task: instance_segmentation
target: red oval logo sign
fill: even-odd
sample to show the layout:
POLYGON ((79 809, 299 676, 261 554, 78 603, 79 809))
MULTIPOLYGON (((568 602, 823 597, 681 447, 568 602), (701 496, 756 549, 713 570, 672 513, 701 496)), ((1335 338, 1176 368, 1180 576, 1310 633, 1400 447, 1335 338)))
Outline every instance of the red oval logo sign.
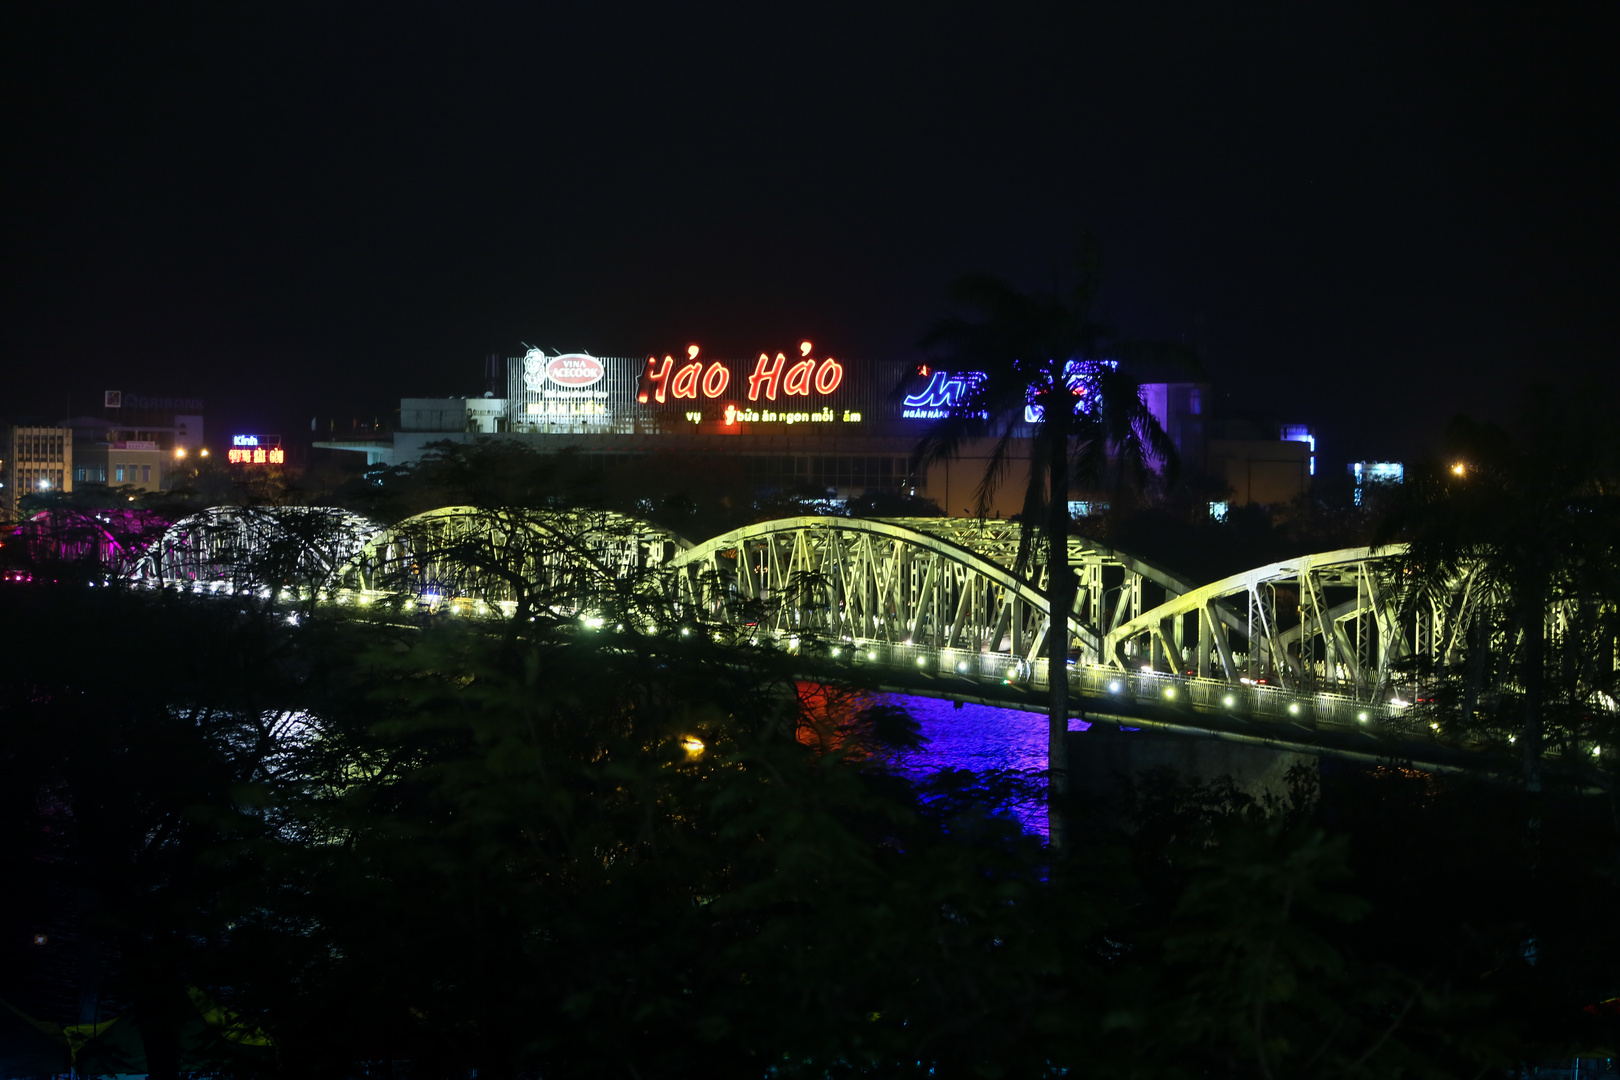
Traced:
POLYGON ((547 378, 552 382, 564 387, 581 388, 593 385, 601 379, 606 372, 600 360, 585 354, 566 354, 549 359, 546 368, 547 378))

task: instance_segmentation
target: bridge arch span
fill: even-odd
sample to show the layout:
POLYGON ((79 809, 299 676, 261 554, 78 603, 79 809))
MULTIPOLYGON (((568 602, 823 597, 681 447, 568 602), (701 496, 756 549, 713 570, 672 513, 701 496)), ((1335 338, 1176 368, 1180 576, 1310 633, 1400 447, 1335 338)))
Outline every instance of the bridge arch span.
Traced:
POLYGON ((1111 664, 1274 685, 1296 690, 1347 693, 1365 701, 1380 696, 1391 683, 1394 664, 1418 655, 1452 657, 1462 644, 1459 635, 1466 620, 1468 590, 1460 585, 1448 596, 1415 606, 1403 601, 1395 574, 1407 550, 1402 544, 1375 549, 1351 548, 1302 556, 1258 567, 1185 592, 1112 628, 1104 637, 1103 654, 1111 664))
POLYGON ((342 571, 343 585, 364 593, 389 593, 433 606, 459 602, 489 605, 510 614, 528 614, 544 608, 573 611, 587 597, 603 595, 605 586, 634 584, 636 588, 691 542, 665 529, 612 511, 482 507, 459 505, 439 508, 409 517, 369 537, 342 571))
POLYGON ((1046 600, 1038 585, 996 559, 920 524, 936 519, 877 519, 801 516, 743 526, 682 551, 672 562, 678 599, 714 619, 751 622, 777 634, 815 633, 833 640, 865 640, 1036 656, 1049 626, 1046 600))
POLYGON ((129 577, 144 584, 243 589, 291 586, 319 591, 330 588, 339 572, 368 539, 383 528, 380 524, 350 512, 332 507, 286 506, 255 507, 221 506, 195 513, 170 525, 131 570, 129 577))
MULTIPOLYGON (((1019 567, 1020 527, 1018 522, 949 518, 861 518, 804 516, 747 525, 693 547, 673 561, 680 571, 680 597, 714 617, 728 618, 728 608, 743 608, 777 632, 813 631, 833 637, 1003 653, 1032 661, 1042 655, 1052 623, 1047 596, 1048 559, 1043 540, 1036 538, 1019 567)), ((1066 557, 1077 578, 1075 606, 1068 616, 1069 646, 1078 661, 1100 661, 1105 630, 1140 613, 1156 601, 1181 595, 1196 587, 1178 575, 1085 538, 1071 536, 1066 557)))

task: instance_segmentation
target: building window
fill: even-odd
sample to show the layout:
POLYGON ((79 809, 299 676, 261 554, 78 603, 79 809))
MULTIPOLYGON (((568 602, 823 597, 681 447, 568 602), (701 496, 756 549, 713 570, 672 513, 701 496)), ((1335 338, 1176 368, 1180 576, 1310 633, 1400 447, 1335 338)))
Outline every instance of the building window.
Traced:
POLYGON ((114 466, 115 478, 116 482, 120 483, 124 482, 124 467, 121 463, 114 466))
POLYGON ((151 477, 151 467, 148 463, 141 466, 142 476, 142 483, 150 483, 151 477))

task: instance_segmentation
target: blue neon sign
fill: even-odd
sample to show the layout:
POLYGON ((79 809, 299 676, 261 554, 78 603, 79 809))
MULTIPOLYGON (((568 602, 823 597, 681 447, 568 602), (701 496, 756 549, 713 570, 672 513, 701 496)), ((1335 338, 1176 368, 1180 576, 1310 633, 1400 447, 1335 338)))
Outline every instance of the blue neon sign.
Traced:
POLYGON ((954 373, 936 370, 932 374, 929 382, 922 391, 903 398, 902 418, 935 419, 947 416, 962 405, 971 387, 985 376, 979 372, 962 372, 954 373))

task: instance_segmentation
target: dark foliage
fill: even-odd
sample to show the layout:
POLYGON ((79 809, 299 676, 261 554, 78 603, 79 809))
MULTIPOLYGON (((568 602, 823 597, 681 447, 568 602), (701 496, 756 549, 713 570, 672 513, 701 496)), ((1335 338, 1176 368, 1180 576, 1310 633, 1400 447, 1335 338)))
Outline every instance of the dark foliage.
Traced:
POLYGON ((507 641, 466 624, 424 628, 306 618, 299 626, 252 608, 81 588, 13 587, 2 595, 7 625, 30 628, 6 654, 0 720, 5 850, 6 1000, 54 1022, 120 1013, 136 1019, 153 1076, 188 1062, 242 1075, 320 1076, 859 1075, 1074 1075, 1160 1077, 1472 1075, 1522 1059, 1614 1046, 1614 1033, 1582 1008, 1614 995, 1614 827, 1579 798, 1547 808, 1541 874, 1559 890, 1524 889, 1515 807, 1496 790, 1397 772, 1331 773, 1284 802, 1256 803, 1231 787, 1149 776, 1104 820, 1072 808, 1076 841, 1058 865, 1002 811, 1009 794, 999 778, 946 773, 918 787, 885 770, 889 756, 915 746, 915 725, 902 712, 853 708, 828 740, 804 738, 803 700, 781 655, 665 630, 592 632, 556 623, 507 641), (148 676, 108 678, 103 653, 69 647, 92 627, 132 629, 163 646, 148 676), (188 994, 226 1005, 242 1032, 266 1032, 269 1050, 215 1033, 211 1059, 200 1052, 188 994), (1521 924, 1536 910, 1567 914, 1526 959, 1521 924))

